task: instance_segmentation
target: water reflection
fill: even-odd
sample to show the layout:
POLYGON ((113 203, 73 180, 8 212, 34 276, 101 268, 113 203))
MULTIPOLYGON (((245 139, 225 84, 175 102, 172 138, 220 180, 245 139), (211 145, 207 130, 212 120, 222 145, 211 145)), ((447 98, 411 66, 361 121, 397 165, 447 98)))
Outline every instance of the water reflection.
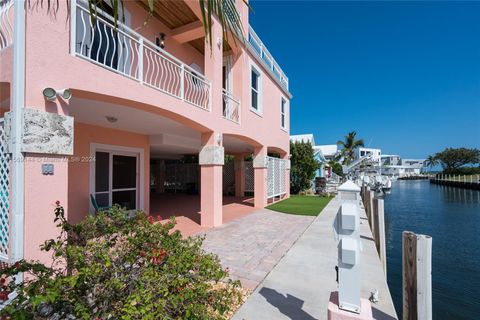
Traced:
POLYGON ((479 239, 480 221, 480 191, 431 184, 427 181, 398 181, 393 184, 391 194, 385 198, 385 214, 387 249, 387 269, 388 282, 397 312, 401 319, 402 299, 402 231, 408 230, 418 233, 431 235, 433 239, 432 272, 432 281, 433 319, 476 319, 480 308, 480 243, 479 239))
POLYGON ((465 204, 469 204, 480 203, 480 190, 475 190, 455 187, 439 185, 432 185, 432 187, 436 187, 442 194, 445 201, 465 204))

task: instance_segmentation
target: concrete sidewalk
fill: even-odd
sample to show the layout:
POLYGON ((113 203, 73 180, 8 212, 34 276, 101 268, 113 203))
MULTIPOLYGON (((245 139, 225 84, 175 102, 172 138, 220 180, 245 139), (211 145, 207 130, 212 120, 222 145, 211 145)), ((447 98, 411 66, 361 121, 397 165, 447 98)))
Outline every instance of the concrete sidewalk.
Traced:
MULTIPOLYGON (((340 203, 337 199, 333 199, 328 205, 257 288, 233 317, 234 320, 284 319, 301 320, 327 319, 327 308, 331 292, 337 290, 335 266, 337 265, 337 245, 331 228, 340 203)), ((369 298, 371 290, 375 289, 379 290, 380 302, 372 306, 374 319, 397 319, 380 261, 377 254, 370 229, 363 210, 361 220, 361 234, 363 249, 361 256, 362 270, 362 297, 369 298)))

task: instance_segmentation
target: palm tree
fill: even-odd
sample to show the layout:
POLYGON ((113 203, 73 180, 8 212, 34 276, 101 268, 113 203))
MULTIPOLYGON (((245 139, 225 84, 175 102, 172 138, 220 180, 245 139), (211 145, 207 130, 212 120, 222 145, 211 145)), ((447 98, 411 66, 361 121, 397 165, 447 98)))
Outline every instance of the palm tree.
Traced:
POLYGON ((337 141, 337 145, 341 146, 342 150, 340 152, 340 157, 344 159, 343 160, 342 164, 347 165, 351 163, 351 162, 354 158, 354 150, 358 147, 363 147, 364 143, 363 139, 356 140, 356 133, 357 132, 353 131, 351 132, 350 132, 345 136, 344 141, 337 141))
POLYGON ((431 169, 437 165, 439 164, 439 160, 434 156, 433 155, 429 155, 425 161, 426 166, 430 167, 430 169, 431 169))

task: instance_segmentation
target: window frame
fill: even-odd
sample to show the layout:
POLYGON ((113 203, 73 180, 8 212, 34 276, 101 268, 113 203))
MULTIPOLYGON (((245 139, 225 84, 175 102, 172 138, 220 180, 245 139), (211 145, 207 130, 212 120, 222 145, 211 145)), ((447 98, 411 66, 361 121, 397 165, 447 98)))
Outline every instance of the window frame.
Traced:
POLYGON ((255 64, 251 63, 250 72, 250 106, 250 111, 251 111, 260 116, 263 116, 263 107, 262 103, 263 89, 262 80, 263 82, 263 75, 260 70, 255 64), (253 97, 253 90, 256 92, 257 96, 257 108, 254 108, 252 103, 253 97), (257 88, 252 87, 252 77, 253 73, 256 74, 257 78, 257 88))
POLYGON ((288 102, 286 98, 282 96, 281 98, 280 109, 280 127, 285 131, 287 131, 287 108, 288 110, 287 104, 288 102))

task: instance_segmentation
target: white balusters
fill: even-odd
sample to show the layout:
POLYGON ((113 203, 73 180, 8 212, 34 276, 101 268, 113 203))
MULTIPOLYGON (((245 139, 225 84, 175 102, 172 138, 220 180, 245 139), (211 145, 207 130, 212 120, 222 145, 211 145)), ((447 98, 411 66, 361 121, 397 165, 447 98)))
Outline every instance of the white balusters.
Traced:
POLYGON ((205 110, 210 110, 210 82, 204 76, 183 63, 179 60, 126 26, 119 22, 116 29, 113 24, 113 18, 98 8, 98 16, 92 21, 89 14, 88 5, 82 0, 74 0, 72 4, 75 14, 75 25, 72 21, 72 36, 74 48, 74 54, 91 62, 135 80, 205 110))
POLYGON ((236 98, 229 92, 227 90, 223 89, 223 114, 224 118, 232 121, 236 123, 240 123, 240 101, 236 98))

